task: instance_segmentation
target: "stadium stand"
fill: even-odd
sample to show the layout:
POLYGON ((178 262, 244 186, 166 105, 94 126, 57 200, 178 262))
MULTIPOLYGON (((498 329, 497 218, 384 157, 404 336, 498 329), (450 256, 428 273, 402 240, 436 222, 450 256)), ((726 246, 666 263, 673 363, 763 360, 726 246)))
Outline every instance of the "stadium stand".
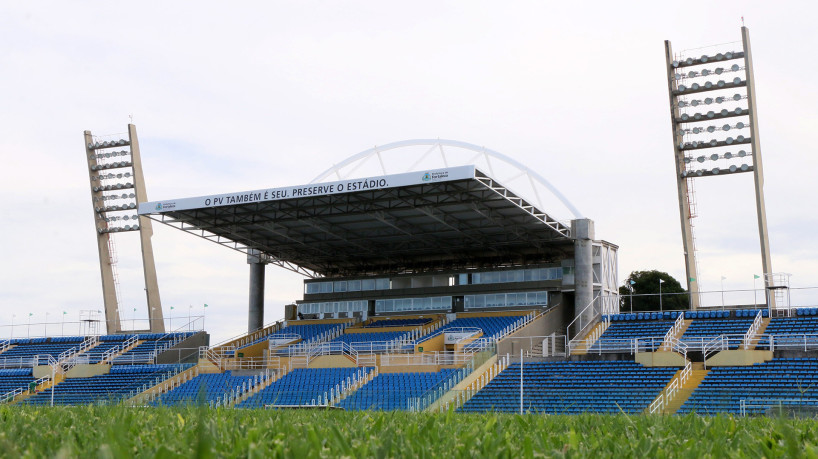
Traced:
MULTIPOLYGON (((587 412, 606 413, 640 413, 653 401, 672 378, 678 369, 671 367, 645 367, 631 361, 575 361, 563 362, 524 363, 523 368, 523 410, 529 412, 574 414, 587 412)), ((520 411, 520 362, 512 364, 493 379, 458 410, 466 412, 478 412, 493 411, 516 412, 520 411)))
POLYGON ((29 384, 36 380, 33 376, 31 368, 21 368, 17 369, 0 369, 0 395, 13 391, 16 389, 28 389, 29 384))
POLYGON ((436 372, 394 373, 381 373, 339 403, 338 406, 350 410, 408 410, 410 406, 410 399, 419 397, 428 391, 433 389, 457 371, 453 369, 446 369, 436 372))
MULTIPOLYGON (((54 404, 67 405, 73 405, 107 403, 116 403, 131 395, 135 395, 145 386, 150 387, 162 381, 171 375, 188 368, 192 365, 157 365, 146 364, 142 365, 116 365, 112 366, 109 373, 85 378, 68 378, 54 386, 54 404)), ((51 389, 37 393, 23 402, 30 405, 49 405, 51 400, 51 389)))
POLYGON ((747 366, 712 367, 705 378, 679 410, 680 414, 695 412, 699 414, 713 414, 720 413, 741 414, 741 401, 745 400, 747 414, 760 414, 766 412, 766 407, 780 404, 786 406, 818 406, 818 359, 810 358, 777 358, 771 361, 747 366))
POLYGON ((410 318, 408 319, 386 319, 373 321, 363 326, 365 328, 395 327, 399 327, 420 326, 428 324, 432 322, 432 318, 410 318))
POLYGON ((646 342, 642 345, 655 350, 662 344, 662 339, 669 329, 674 325, 674 321, 662 320, 621 320, 619 321, 612 321, 608 327, 601 335, 596 343, 592 346, 591 350, 602 348, 603 350, 614 349, 628 349, 628 342, 636 338, 658 338, 650 342, 646 342))
POLYGON ((368 373, 372 368, 320 368, 294 369, 273 383, 239 403, 236 407, 247 408, 256 408, 271 405, 281 405, 285 406, 300 405, 312 405, 322 403, 324 396, 347 382, 363 371, 368 373))
MULTIPOLYGON (((719 318, 707 320, 707 318, 701 319, 698 318, 693 320, 683 335, 681 340, 689 346, 701 348, 703 344, 721 335, 744 335, 753 323, 753 318, 741 318, 735 319, 719 318)), ((738 348, 738 342, 729 342, 729 348, 734 349, 738 348)), ((727 315, 718 314, 718 317, 724 317, 727 315)))
POLYGON ((408 336, 407 332, 378 332, 366 333, 349 333, 343 334, 331 340, 331 343, 344 343, 348 344, 354 349, 361 351, 383 352, 389 350, 392 344, 395 340, 404 339, 408 336))
POLYGON ((300 336, 300 343, 307 343, 324 340, 328 337, 341 332, 349 324, 345 323, 324 323, 320 324, 291 324, 282 328, 276 332, 261 337, 246 344, 241 346, 237 350, 241 349, 266 341, 291 335, 296 335, 300 336))
POLYGON ((14 346, 0 353, 0 360, 5 361, 5 366, 11 366, 15 359, 19 359, 24 366, 23 360, 32 358, 36 356, 44 357, 50 356, 56 360, 62 353, 76 347, 83 342, 84 337, 61 337, 59 338, 46 338, 14 339, 9 343, 14 346))
POLYGON ((163 394, 154 401, 153 405, 176 405, 214 402, 228 393, 236 392, 244 386, 251 387, 257 378, 253 376, 234 376, 230 370, 224 373, 208 374, 201 374, 179 386, 163 394))
POLYGON ((506 330, 523 319, 522 315, 502 316, 464 317, 455 319, 450 322, 429 335, 420 338, 416 341, 422 341, 438 335, 448 330, 456 328, 480 328, 483 332, 482 338, 498 338, 506 330))
POLYGON ((192 332, 181 332, 183 333, 156 334, 140 334, 136 336, 140 343, 134 347, 118 356, 113 359, 113 364, 126 364, 147 363, 152 362, 155 356, 176 343, 192 335, 192 332))
POLYGON ((104 335, 99 337, 99 343, 93 348, 81 354, 87 358, 89 364, 93 364, 101 362, 106 354, 113 349, 121 347, 129 337, 126 335, 104 335))

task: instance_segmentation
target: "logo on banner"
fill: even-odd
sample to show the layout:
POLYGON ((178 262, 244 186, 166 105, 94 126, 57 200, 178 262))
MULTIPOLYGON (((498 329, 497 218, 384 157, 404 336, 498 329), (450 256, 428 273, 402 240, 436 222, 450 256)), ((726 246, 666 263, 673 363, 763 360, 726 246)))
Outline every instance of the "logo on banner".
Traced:
POLYGON ((161 211, 163 207, 162 204, 163 203, 157 203, 155 207, 155 208, 157 211, 161 211))
POLYGON ((427 172, 422 177, 422 181, 426 182, 431 180, 431 174, 427 172))

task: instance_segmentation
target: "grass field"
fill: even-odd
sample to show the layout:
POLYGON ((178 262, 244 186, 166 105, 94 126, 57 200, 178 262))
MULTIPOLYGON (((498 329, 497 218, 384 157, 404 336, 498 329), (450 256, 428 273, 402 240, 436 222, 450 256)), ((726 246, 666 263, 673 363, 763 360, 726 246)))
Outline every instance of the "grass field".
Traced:
POLYGON ((4 406, 0 408, 0 454, 4 457, 151 457, 164 458, 187 457, 293 457, 298 458, 343 457, 359 458, 368 457, 459 457, 617 457, 659 458, 668 457, 818 457, 818 421, 765 418, 736 419, 728 417, 658 417, 583 415, 579 416, 424 414, 315 411, 214 410, 191 408, 64 407, 46 408, 4 406))

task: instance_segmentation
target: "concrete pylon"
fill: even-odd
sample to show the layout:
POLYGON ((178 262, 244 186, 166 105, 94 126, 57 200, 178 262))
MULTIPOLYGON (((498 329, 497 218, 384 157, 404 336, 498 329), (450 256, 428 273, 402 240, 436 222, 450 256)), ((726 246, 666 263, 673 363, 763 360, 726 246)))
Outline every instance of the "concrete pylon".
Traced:
POLYGON ((258 251, 251 249, 248 253, 247 258, 247 262, 250 266, 249 293, 248 326, 248 333, 251 333, 262 328, 264 323, 264 304, 265 282, 265 262, 258 251))
MULTIPOLYGON (((575 294, 574 317, 578 317, 583 311, 593 300, 593 242, 595 234, 593 221, 589 219, 577 219, 571 221, 571 233, 574 240, 574 257, 575 267, 574 272, 575 294)), ((593 310, 590 309, 584 313, 586 319, 593 317, 593 310)), ((586 320, 582 320, 583 324, 588 322, 586 320)))

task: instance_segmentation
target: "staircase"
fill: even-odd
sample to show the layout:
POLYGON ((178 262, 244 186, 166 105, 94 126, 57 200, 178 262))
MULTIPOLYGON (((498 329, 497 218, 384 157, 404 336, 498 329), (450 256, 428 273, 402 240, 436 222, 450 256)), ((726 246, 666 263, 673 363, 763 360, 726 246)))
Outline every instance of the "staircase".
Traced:
POLYGON ((668 351, 672 350, 672 341, 680 341, 682 337, 686 331, 693 321, 691 318, 687 320, 683 320, 683 323, 680 328, 665 339, 659 348, 659 350, 668 351))
POLYGON ((759 328, 755 334, 755 336, 752 340, 752 342, 747 350, 755 350, 760 340, 761 335, 763 335, 767 327, 770 323, 771 318, 762 318, 761 324, 759 328))
POLYGON ((110 364, 117 357, 129 351, 135 347, 142 343, 142 341, 138 340, 137 335, 133 335, 127 339, 120 345, 116 347, 112 348, 103 355, 103 357, 98 364, 110 364))
POLYGON ((646 411, 647 413, 656 414, 674 414, 685 403, 707 375, 709 370, 704 369, 704 362, 694 362, 689 364, 683 369, 678 371, 656 399, 646 411))
MULTIPOLYGON (((596 324, 586 335, 584 339, 576 343, 571 349, 571 355, 583 355, 587 354, 589 349, 593 346, 609 326, 611 322, 608 320, 603 320, 596 324)), ((568 347, 571 347, 570 342, 568 347)))

